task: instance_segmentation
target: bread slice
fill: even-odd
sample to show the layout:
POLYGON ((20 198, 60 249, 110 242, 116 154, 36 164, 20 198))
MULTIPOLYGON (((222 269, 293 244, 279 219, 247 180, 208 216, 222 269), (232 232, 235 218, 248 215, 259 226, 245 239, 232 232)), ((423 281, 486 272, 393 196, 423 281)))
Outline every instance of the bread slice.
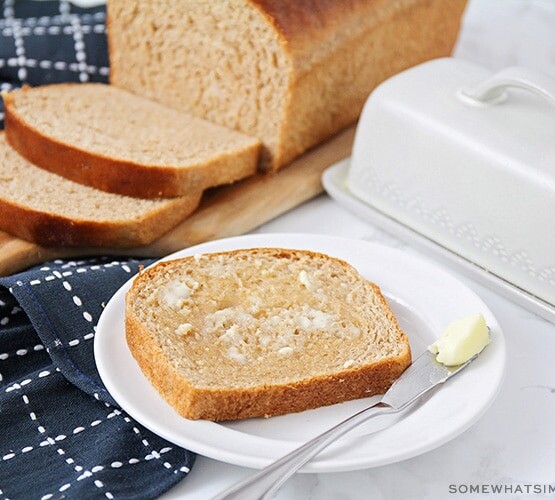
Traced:
POLYGON ((260 144, 258 140, 142 98, 108 85, 92 84, 59 84, 18 90, 5 95, 6 132, 11 145, 34 164, 77 182, 110 192, 145 198, 181 196, 201 191, 209 187, 232 182, 253 174, 256 170, 260 144))
POLYGON ((326 255, 307 251, 261 248, 202 255, 161 263, 140 273, 126 296, 126 335, 128 346, 143 372, 157 390, 182 416, 193 419, 226 420, 290 413, 385 392, 411 361, 409 343, 377 286, 364 279, 348 263, 326 255))
POLYGON ((296 156, 355 122, 369 93, 382 81, 400 71, 428 60, 449 55, 455 42, 466 0, 226 0, 214 1, 182 0, 175 2, 128 0, 108 0, 108 35, 110 54, 110 82, 119 87, 259 138, 263 141, 261 168, 273 171, 288 164, 296 156))
POLYGON ((4 133, 0 133, 0 229, 27 240, 46 246, 97 246, 130 247, 147 244, 156 239, 182 220, 196 208, 201 198, 200 192, 177 198, 157 200, 140 199, 109 193, 78 184, 30 164, 7 144, 4 133))

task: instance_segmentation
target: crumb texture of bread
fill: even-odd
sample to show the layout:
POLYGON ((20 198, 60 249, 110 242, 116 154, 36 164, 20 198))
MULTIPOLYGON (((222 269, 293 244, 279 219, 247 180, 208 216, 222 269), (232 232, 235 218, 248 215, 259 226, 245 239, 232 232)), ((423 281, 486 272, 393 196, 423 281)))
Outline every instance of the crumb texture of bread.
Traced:
POLYGON ((108 0, 108 30, 112 84, 261 139, 263 144, 260 167, 265 170, 278 169, 309 148, 356 121, 365 100, 375 86, 397 72, 430 59, 449 55, 455 42, 466 0, 240 0, 222 0, 211 2, 184 0, 176 2, 129 0, 108 0))
POLYGON ((9 142, 18 152, 37 165, 78 182, 111 192, 145 198, 180 196, 222 184, 230 183, 255 173, 260 146, 259 141, 243 134, 192 116, 109 85, 92 84, 57 84, 19 90, 6 94, 6 131, 9 142))
POLYGON ((7 143, 4 133, 0 133, 0 229, 27 240, 46 246, 99 246, 130 247, 148 244, 170 229, 193 212, 200 202, 201 193, 191 194, 182 197, 157 200, 142 199, 109 193, 79 184, 37 167, 15 152, 7 143))
POLYGON ((142 370, 162 396, 183 416, 194 419, 225 420, 290 413, 385 392, 411 361, 409 343, 377 286, 361 277, 353 267, 342 261, 325 255, 307 251, 280 249, 251 249, 196 256, 159 264, 141 273, 126 296, 126 335, 129 348, 142 370))

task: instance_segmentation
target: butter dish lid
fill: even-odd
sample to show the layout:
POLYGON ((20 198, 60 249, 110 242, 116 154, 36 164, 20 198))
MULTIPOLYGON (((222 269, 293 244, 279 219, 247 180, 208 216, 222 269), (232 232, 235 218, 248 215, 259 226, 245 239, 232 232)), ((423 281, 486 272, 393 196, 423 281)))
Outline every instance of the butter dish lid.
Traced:
POLYGON ((508 68, 496 73, 466 61, 443 57, 409 69, 387 80, 375 89, 366 102, 357 129, 347 181, 348 188, 353 195, 395 220, 551 305, 555 305, 555 111, 555 79, 542 73, 519 67, 508 68))
MULTIPOLYGON (((483 154, 500 154, 509 162, 533 163, 535 169, 552 173, 555 157, 555 79, 538 72, 519 67, 508 68, 496 74, 476 64, 453 58, 442 58, 414 67, 391 78, 378 87, 367 102, 369 109, 383 101, 395 102, 399 109, 409 110, 429 125, 434 118, 441 123, 442 131, 437 131, 439 137, 449 132, 464 135, 466 140, 473 141, 483 149, 483 154)), ((358 150, 364 141, 364 119, 372 117, 363 112, 353 151, 353 162, 356 166, 358 150)))

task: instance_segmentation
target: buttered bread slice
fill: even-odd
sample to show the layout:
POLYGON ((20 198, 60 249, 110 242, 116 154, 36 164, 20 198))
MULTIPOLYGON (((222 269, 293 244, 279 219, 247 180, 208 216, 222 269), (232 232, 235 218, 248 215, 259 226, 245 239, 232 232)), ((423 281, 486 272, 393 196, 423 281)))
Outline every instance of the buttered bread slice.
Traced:
POLYGON ((360 276, 356 270, 344 261, 322 254, 307 251, 262 248, 202 255, 161 263, 140 273, 126 297, 126 334, 128 346, 143 372, 157 390, 182 416, 193 419, 226 420, 284 414, 383 393, 411 362, 409 343, 377 286, 360 276))
POLYGON ((6 134, 12 147, 34 164, 70 179, 105 191, 137 197, 150 198, 181 196, 222 184, 230 183, 255 173, 260 145, 258 140, 190 115, 167 107, 105 84, 74 84, 68 83, 21 89, 5 94, 6 134))

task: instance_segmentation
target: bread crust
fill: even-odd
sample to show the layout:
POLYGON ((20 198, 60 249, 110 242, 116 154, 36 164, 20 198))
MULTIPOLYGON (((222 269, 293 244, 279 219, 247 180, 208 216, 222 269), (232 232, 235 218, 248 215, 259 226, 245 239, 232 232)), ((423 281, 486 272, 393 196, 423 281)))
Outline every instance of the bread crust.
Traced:
POLYGON ((262 5, 283 38, 282 46, 286 47, 294 68, 289 89, 289 99, 286 105, 279 144, 271 170, 279 169, 304 152, 309 147, 323 141, 339 131, 355 123, 370 92, 386 79, 403 70, 428 60, 449 55, 454 46, 466 0, 405 0, 372 2, 355 0, 342 1, 312 0, 306 3, 274 0, 250 0, 262 5), (314 17, 310 15, 311 4, 319 15, 314 17), (397 38, 404 43, 395 43, 397 38), (343 33, 340 38, 335 33, 343 33))
MULTIPOLYGON (((253 144, 226 154, 221 154, 203 162, 188 167, 148 165, 94 153, 54 138, 29 125, 17 112, 17 93, 33 91, 28 86, 22 89, 4 95, 6 134, 9 144, 21 155, 37 166, 72 180, 105 191, 135 197, 152 199, 182 196, 201 191, 209 187, 231 183, 249 176, 255 173, 260 147, 260 143, 253 139, 253 144)), ((55 84, 59 87, 73 84, 55 84)))
POLYGON ((354 23, 358 25, 375 25, 377 20, 376 12, 380 14, 379 19, 387 18, 389 14, 417 3, 422 0, 339 0, 245 0, 259 11, 283 38, 287 45, 287 49, 293 57, 309 56, 305 53, 300 51, 302 44, 309 43, 314 49, 321 41, 337 39, 338 30, 343 25, 354 23))
MULTIPOLYGON (((134 286, 127 293, 125 323, 127 344, 142 371, 159 393, 181 416, 191 419, 204 419, 216 421, 241 419, 253 417, 266 417, 291 413, 384 393, 411 363, 411 352, 408 340, 390 309, 378 286, 370 284, 384 306, 388 318, 397 331, 403 350, 399 355, 360 367, 346 369, 329 375, 317 376, 305 380, 284 384, 266 385, 244 388, 222 388, 215 389, 194 387, 165 355, 159 343, 142 322, 135 317, 131 303, 134 293, 134 286)), ((282 249, 263 249, 276 252, 276 255, 293 258, 300 254, 335 260, 342 265, 352 267, 346 262, 317 252, 282 249)), ((144 280, 149 280, 151 275, 161 268, 176 263, 174 261, 162 263, 139 274, 135 280, 134 285, 144 280)), ((232 252, 221 252, 213 255, 223 254, 232 256, 245 251, 239 250, 232 252)), ((251 249, 255 253, 262 249, 251 249)))
POLYGON ((0 198, 0 226, 2 230, 26 240, 31 241, 43 246, 62 246, 67 247, 90 246, 101 246, 123 248, 129 248, 148 244, 155 240, 180 222, 195 210, 200 202, 201 192, 183 197, 176 198, 160 209, 151 211, 140 219, 126 220, 111 222, 68 218, 57 214, 41 211, 0 198))

